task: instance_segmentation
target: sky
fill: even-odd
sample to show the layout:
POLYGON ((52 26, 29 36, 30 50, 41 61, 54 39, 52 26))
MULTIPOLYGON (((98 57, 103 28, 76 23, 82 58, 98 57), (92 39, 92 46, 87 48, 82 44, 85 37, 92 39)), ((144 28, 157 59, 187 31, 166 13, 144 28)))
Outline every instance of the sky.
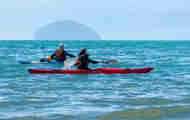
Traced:
POLYGON ((34 33, 40 27, 56 21, 72 20, 77 22, 88 26, 95 30, 103 39, 108 40, 190 40, 190 0, 116 0, 60 0, 2 0, 0 3, 0 40, 29 40, 33 39, 34 33))

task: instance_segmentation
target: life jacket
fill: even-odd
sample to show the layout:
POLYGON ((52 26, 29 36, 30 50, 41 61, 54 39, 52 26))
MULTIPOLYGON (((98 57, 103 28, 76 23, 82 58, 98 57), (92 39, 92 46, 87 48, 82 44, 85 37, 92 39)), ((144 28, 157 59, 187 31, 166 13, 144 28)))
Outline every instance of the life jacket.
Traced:
POLYGON ((86 54, 84 55, 82 55, 78 56, 75 64, 78 68, 88 68, 88 55, 86 54))
POLYGON ((56 51, 56 58, 54 58, 58 61, 65 61, 66 59, 66 55, 63 53, 65 52, 59 49, 57 50, 56 51))

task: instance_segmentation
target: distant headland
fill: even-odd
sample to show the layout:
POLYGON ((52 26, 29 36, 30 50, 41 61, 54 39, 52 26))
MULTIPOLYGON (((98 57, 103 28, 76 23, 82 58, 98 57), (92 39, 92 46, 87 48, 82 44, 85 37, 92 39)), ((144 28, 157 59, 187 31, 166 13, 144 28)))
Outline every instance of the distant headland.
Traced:
POLYGON ((88 26, 83 24, 78 23, 74 21, 68 20, 64 21, 57 21, 53 23, 48 24, 38 29, 34 34, 34 39, 37 40, 101 40, 101 38, 99 34, 94 30, 88 26))

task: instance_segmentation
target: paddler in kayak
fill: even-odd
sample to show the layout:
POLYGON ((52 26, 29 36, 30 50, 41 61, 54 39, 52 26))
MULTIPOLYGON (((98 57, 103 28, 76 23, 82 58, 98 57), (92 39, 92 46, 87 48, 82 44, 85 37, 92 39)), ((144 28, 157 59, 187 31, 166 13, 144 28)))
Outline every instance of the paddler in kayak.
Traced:
POLYGON ((53 59, 54 60, 56 60, 58 62, 64 62, 67 58, 67 56, 71 57, 75 57, 75 56, 71 54, 64 50, 64 45, 62 45, 57 49, 56 50, 51 56, 46 56, 46 58, 42 58, 40 61, 42 62, 47 61, 47 62, 53 59))
POLYGON ((82 48, 78 56, 77 57, 75 65, 78 69, 84 69, 89 70, 88 65, 88 63, 93 63, 94 64, 101 63, 105 63, 105 61, 98 61, 92 60, 90 59, 88 54, 86 52, 86 48, 82 48))

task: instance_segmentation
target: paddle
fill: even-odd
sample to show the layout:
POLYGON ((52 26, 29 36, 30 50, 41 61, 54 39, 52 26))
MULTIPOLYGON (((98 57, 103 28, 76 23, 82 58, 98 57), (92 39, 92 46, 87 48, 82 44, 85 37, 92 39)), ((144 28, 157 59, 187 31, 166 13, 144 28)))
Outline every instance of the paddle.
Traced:
POLYGON ((118 61, 114 59, 108 59, 110 60, 102 61, 102 63, 117 63, 118 61))
MULTIPOLYGON (((65 66, 70 67, 75 65, 75 61, 70 60, 66 60, 65 62, 65 66)), ((105 64, 112 63, 117 63, 118 61, 114 59, 108 59, 110 60, 100 61, 100 63, 107 63, 105 64)))

